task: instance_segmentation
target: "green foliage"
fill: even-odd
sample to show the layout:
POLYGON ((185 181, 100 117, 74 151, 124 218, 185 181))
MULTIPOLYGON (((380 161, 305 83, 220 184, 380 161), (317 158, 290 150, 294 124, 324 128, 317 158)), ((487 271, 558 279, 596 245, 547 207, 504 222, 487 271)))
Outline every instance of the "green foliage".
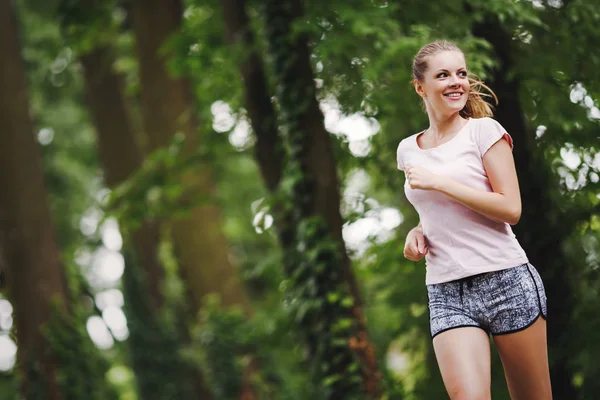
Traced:
POLYGON ((343 281, 339 267, 339 256, 337 244, 332 240, 324 222, 321 218, 304 219, 299 222, 295 252, 290 251, 286 256, 295 258, 287 261, 291 282, 289 294, 295 321, 300 326, 312 357, 311 364, 312 373, 324 394, 324 398, 360 398, 364 396, 361 392, 362 379, 359 365, 350 347, 350 340, 357 327, 352 312, 354 301, 343 281))
POLYGON ((94 196, 99 189, 96 151, 94 144, 93 132, 87 119, 86 110, 81 107, 83 103, 82 83, 73 51, 64 45, 58 26, 54 21, 25 7, 20 7, 19 16, 23 27, 35 27, 35 29, 22 29, 23 55, 29 80, 29 90, 30 106, 41 151, 43 157, 45 180, 49 194, 49 201, 58 235, 59 244, 66 262, 70 261, 76 248, 86 241, 79 229, 79 219, 95 202, 94 196))
MULTIPOLYGON (((188 357, 201 367, 210 384, 214 398, 222 399, 239 399, 241 385, 251 385, 257 398, 284 400, 322 399, 323 393, 312 386, 303 361, 305 351, 303 345, 299 345, 295 334, 294 305, 277 295, 277 300, 262 303, 260 309, 249 318, 242 315, 239 309, 223 309, 217 296, 208 296, 193 335, 194 346, 187 351, 188 357), (283 300, 284 307, 279 307, 283 300)), ((281 288, 281 292, 287 292, 286 288, 281 288)), ((284 294, 285 299, 289 298, 289 294, 284 294)))
POLYGON ((203 1, 191 0, 184 13, 184 19, 181 30, 168 45, 175 50, 179 57, 175 57, 171 63, 172 69, 176 74, 190 77, 194 84, 194 91, 201 105, 200 114, 206 122, 211 122, 210 105, 217 100, 227 101, 234 109, 238 109, 243 103, 242 91, 238 84, 239 76, 237 68, 237 59, 241 54, 232 53, 226 43, 225 36, 222 11, 220 5, 217 1, 203 1))
POLYGON ((18 394, 18 389, 16 386, 16 381, 13 377, 12 374, 4 372, 0 372, 0 391, 1 395, 0 398, 3 400, 16 400, 18 397, 17 392, 18 394))
POLYGON ((58 388, 64 400, 74 400, 84 398, 92 400, 103 400, 116 399, 116 391, 107 383, 106 374, 108 367, 107 363, 99 356, 98 351, 90 339, 84 327, 85 316, 78 305, 71 305, 71 316, 63 308, 57 301, 54 308, 52 318, 47 327, 43 328, 48 344, 47 354, 56 359, 58 388))
POLYGON ((168 146, 156 150, 145 158, 143 166, 124 182, 120 184, 112 191, 106 208, 110 214, 120 221, 122 229, 127 231, 137 229, 144 220, 159 220, 168 216, 175 217, 183 215, 199 205, 210 201, 205 196, 192 190, 183 177, 199 169, 199 163, 202 159, 201 154, 197 153, 189 155, 184 154, 185 137, 181 134, 176 134, 168 146))
POLYGON ((205 376, 210 384, 214 399, 237 400, 244 384, 243 378, 244 372, 248 365, 250 355, 246 353, 248 349, 250 337, 244 333, 248 328, 248 324, 241 310, 235 309, 223 310, 216 296, 207 297, 205 305, 201 313, 199 324, 195 330, 194 337, 198 344, 199 351, 193 355, 201 366, 205 376))
POLYGON ((182 358, 181 333, 179 324, 167 324, 157 311, 151 308, 147 287, 136 256, 130 250, 126 262, 126 267, 123 279, 123 289, 125 300, 125 307, 130 335, 128 340, 130 352, 130 357, 136 376, 137 384, 141 398, 161 400, 174 399, 192 399, 193 389, 189 383, 192 376, 193 366, 182 358))
POLYGON ((119 25, 122 21, 117 17, 123 13, 114 13, 115 2, 103 0, 61 0, 56 13, 60 19, 60 23, 64 36, 69 44, 79 53, 83 54, 91 50, 98 45, 103 45, 112 41, 117 35, 117 30, 119 25))

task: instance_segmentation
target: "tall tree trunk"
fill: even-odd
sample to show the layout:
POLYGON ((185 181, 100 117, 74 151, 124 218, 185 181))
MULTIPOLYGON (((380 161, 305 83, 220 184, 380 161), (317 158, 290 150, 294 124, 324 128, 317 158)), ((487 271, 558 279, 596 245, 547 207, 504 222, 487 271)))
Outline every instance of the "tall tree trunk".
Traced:
MULTIPOLYGON (((246 49, 245 58, 240 61, 240 73, 244 86, 244 99, 256 141, 254 148, 254 156, 257 161, 263 181, 269 191, 273 196, 277 193, 283 175, 285 150, 283 141, 279 135, 277 114, 271 101, 266 74, 262 60, 259 54, 255 49, 256 44, 247 13, 245 0, 221 0, 225 23, 226 37, 229 44, 235 49, 246 49)), ((293 247, 294 231, 290 212, 280 206, 274 210, 278 222, 276 226, 279 241, 284 250, 293 247)))
POLYGON ((574 296, 570 279, 572 275, 570 267, 562 251, 562 244, 570 233, 562 227, 560 210, 553 202, 552 188, 557 184, 553 180, 550 167, 541 156, 536 157, 536 146, 533 132, 527 125, 520 99, 520 83, 518 77, 508 78, 515 65, 511 56, 512 37, 506 33, 496 17, 490 17, 481 23, 473 25, 473 33, 477 36, 483 38, 493 45, 500 67, 494 71, 490 80, 499 100, 495 115, 499 121, 515 139, 516 146, 514 152, 516 166, 518 171, 523 202, 523 215, 515 230, 532 263, 540 270, 548 295, 548 338, 550 351, 551 375, 554 397, 558 399, 577 399, 572 373, 569 369, 570 328, 574 307, 574 296))
MULTIPOLYGON (((124 85, 121 77, 113 71, 113 64, 115 60, 108 47, 101 46, 79 57, 83 66, 86 88, 86 96, 96 129, 100 158, 104 171, 105 184, 112 189, 123 182, 142 166, 143 155, 136 141, 134 131, 128 113, 123 91, 124 85)), ((145 222, 133 235, 137 256, 143 269, 153 309, 159 309, 164 303, 161 288, 164 273, 157 254, 159 239, 159 227, 157 223, 145 222)))
POLYGON ((62 265, 47 198, 40 153, 35 139, 34 128, 29 112, 29 104, 25 72, 20 49, 17 20, 10 1, 0 1, 0 94, 0 249, 7 269, 5 277, 10 301, 14 304, 18 353, 18 365, 22 380, 22 393, 26 399, 32 398, 34 390, 40 390, 50 399, 62 399, 58 378, 58 368, 56 354, 48 350, 48 343, 41 329, 49 324, 57 310, 69 314, 68 289, 62 265), (32 366, 36 367, 39 381, 34 382, 32 366), (60 310, 53 308, 53 301, 57 301, 60 310))
MULTIPOLYGON (((286 249, 287 271, 294 279, 296 289, 307 302, 313 300, 321 303, 308 312, 306 330, 310 354, 316 362, 326 362, 319 375, 323 382, 333 379, 334 383, 329 388, 328 397, 341 399, 356 396, 351 365, 357 361, 360 373, 358 379, 364 396, 379 398, 381 394, 380 373, 376 365, 373 349, 369 341, 358 289, 342 235, 343 220, 340 211, 339 182, 329 134, 324 127, 324 119, 318 104, 311 65, 307 36, 292 32, 292 25, 303 16, 301 0, 270 0, 265 2, 267 35, 274 62, 274 69, 278 80, 277 95, 282 112, 282 122, 291 152, 289 170, 295 180, 291 195, 293 206, 292 215, 287 217, 293 225, 280 228, 283 232, 294 228, 297 248, 303 246, 305 255, 311 254, 312 259, 300 255, 292 248, 286 249), (352 329, 343 332, 336 329, 343 316, 352 321, 352 329), (337 295, 349 299, 352 306, 345 310, 342 302, 336 303, 337 295), (341 338, 346 341, 346 347, 332 346, 328 341, 336 342, 341 338)), ((267 134, 270 141, 277 137, 273 127, 274 113, 268 103, 264 74, 257 56, 251 56, 242 66, 241 71, 246 87, 248 101, 257 103, 248 106, 257 136, 267 134)), ((236 7, 223 0, 229 34, 233 41, 236 33, 252 47, 251 38, 243 5, 238 2, 236 7)), ((265 163, 265 157, 258 157, 262 171, 274 167, 265 163)), ((275 150, 282 145, 275 145, 270 156, 277 160, 282 160, 275 150)), ((265 174, 268 186, 272 186, 276 177, 265 174)))
MULTIPOLYGON (((177 330, 165 329, 159 316, 165 303, 162 291, 164 271, 158 256, 160 240, 160 226, 158 222, 144 221, 139 228, 131 232, 124 232, 126 254, 125 292, 131 336, 130 340, 133 365, 142 399, 192 398, 187 390, 193 386, 196 394, 193 398, 209 398, 209 394, 199 371, 192 371, 178 356, 180 342, 175 336, 177 330), (155 349, 150 355, 148 349, 155 349)), ((109 188, 114 188, 123 182, 142 166, 143 155, 137 142, 127 109, 123 78, 112 69, 115 59, 108 46, 100 45, 80 57, 83 66, 86 86, 86 96, 96 128, 100 156, 104 171, 105 182, 109 188)))
POLYGON ((249 51, 241 62, 240 67, 240 74, 244 84, 245 104, 248 110, 256 140, 255 155, 264 181, 270 192, 276 192, 282 177, 284 162, 284 151, 283 144, 279 136, 277 124, 277 115, 272 103, 262 60, 255 48, 254 36, 248 18, 245 0, 221 0, 224 16, 227 39, 230 45, 249 51))
MULTIPOLYGON (((168 55, 161 53, 161 46, 180 28, 182 9, 179 0, 152 0, 140 1, 132 1, 132 17, 138 53, 144 128, 147 135, 150 149, 155 150, 168 145, 178 131, 185 135, 185 156, 189 156, 199 151, 199 127, 189 82, 182 78, 171 77, 167 69, 168 55)), ((209 293, 216 293, 220 295, 224 305, 240 305, 249 309, 248 300, 237 273, 228 259, 228 245, 222 232, 220 211, 215 204, 198 205, 188 214, 172 221, 175 250, 196 309, 200 309, 205 295, 209 293)), ((202 193, 214 201, 214 190, 209 166, 201 162, 196 172, 185 177, 186 183, 192 192, 202 193)))
MULTIPOLYGON (((131 12, 138 53, 144 128, 148 138, 149 150, 156 150, 164 147, 170 143, 176 133, 181 132, 185 137, 183 158, 199 153, 199 130, 194 101, 189 82, 183 78, 170 76, 167 65, 171 54, 164 51, 163 46, 181 26, 182 6, 180 0, 133 0, 131 7, 131 12)), ((183 176, 183 180, 189 195, 200 194, 209 201, 196 206, 183 216, 171 219, 174 250, 195 312, 201 311, 206 295, 212 293, 219 295, 223 306, 240 306, 248 315, 251 311, 250 303, 238 273, 230 262, 228 244, 222 230, 221 211, 215 203, 214 188, 210 166, 203 162, 198 162, 196 170, 183 176)), ((239 396, 243 399, 251 399, 255 397, 248 378, 242 385, 239 396)), ((255 366, 252 362, 243 376, 251 376, 255 366)))

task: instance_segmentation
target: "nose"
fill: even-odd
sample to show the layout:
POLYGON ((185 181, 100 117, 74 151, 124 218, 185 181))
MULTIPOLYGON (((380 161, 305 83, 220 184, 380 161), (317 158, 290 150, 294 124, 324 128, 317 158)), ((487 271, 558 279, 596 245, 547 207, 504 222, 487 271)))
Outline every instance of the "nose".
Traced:
POLYGON ((456 75, 451 75, 449 81, 449 85, 452 86, 458 86, 459 84, 459 83, 458 79, 456 75))

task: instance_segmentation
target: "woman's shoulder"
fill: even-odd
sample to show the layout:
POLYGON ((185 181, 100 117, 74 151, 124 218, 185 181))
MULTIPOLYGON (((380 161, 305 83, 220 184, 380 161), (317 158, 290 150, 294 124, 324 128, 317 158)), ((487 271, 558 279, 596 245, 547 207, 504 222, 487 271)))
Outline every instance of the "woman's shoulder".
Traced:
POLYGON ((481 129, 482 128, 496 128, 501 127, 501 125, 497 120, 492 117, 482 117, 478 118, 471 118, 473 122, 473 126, 475 126, 481 129))
POLYGON ((410 154, 415 154, 415 149, 418 148, 416 141, 416 137, 420 132, 409 136, 401 140, 398 145, 396 152, 396 154, 398 169, 404 170, 404 159, 410 154))
POLYGON ((483 137, 487 136, 491 134, 493 135, 497 132, 506 132, 503 126, 496 120, 492 117, 481 117, 479 118, 471 118, 470 125, 471 137, 476 140, 483 136, 483 137))
POLYGON ((497 141, 502 138, 505 138, 512 149, 513 145, 513 141, 511 136, 501 124, 501 123, 491 117, 483 117, 481 118, 474 119, 473 129, 471 131, 473 140, 478 146, 482 155, 497 141))
POLYGON ((399 142, 398 146, 398 150, 410 147, 416 144, 416 137, 424 131, 420 131, 418 132, 406 137, 399 142))

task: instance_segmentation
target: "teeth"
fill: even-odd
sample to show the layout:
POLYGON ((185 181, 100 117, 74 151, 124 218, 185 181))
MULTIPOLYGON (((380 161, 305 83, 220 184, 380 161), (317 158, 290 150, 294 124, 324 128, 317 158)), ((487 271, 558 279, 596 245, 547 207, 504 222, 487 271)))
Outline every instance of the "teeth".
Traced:
POLYGON ((451 97, 459 97, 462 95, 459 93, 449 93, 451 94, 446 94, 446 96, 451 97))

